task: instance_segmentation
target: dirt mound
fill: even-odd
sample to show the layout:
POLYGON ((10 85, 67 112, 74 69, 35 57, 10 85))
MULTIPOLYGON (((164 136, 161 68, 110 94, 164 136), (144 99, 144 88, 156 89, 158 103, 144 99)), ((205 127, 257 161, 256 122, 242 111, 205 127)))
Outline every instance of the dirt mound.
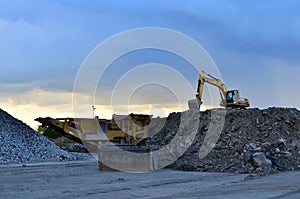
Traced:
MULTIPOLYGON (((297 109, 291 108, 269 108, 264 110, 254 109, 241 110, 233 109, 226 109, 226 114, 224 127, 220 136, 212 151, 205 158, 199 158, 199 150, 210 125, 212 109, 200 113, 200 121, 198 131, 192 145, 179 159, 168 167, 180 170, 197 171, 224 172, 247 173, 253 173, 266 174, 284 170, 300 170, 300 113, 297 109)), ((180 119, 181 113, 171 113, 167 119, 163 129, 157 134, 145 142, 145 145, 155 150, 168 143, 176 134, 180 124, 180 119)))
POLYGON ((0 146, 1 144, 0 153, 0 164, 22 163, 37 162, 48 162, 57 161, 89 159, 91 156, 84 154, 80 154, 70 153, 61 149, 51 141, 47 138, 41 135, 32 129, 27 125, 21 121, 13 117, 6 112, 0 109, 0 146))

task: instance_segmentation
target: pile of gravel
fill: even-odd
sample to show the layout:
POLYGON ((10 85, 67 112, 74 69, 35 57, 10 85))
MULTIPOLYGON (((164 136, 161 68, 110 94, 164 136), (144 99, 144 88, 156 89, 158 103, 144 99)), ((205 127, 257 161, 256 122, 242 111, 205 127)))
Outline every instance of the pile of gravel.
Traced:
MULTIPOLYGON (((257 173, 262 175, 287 170, 300 170, 300 111, 293 108, 270 108, 262 110, 256 109, 239 110, 227 108, 226 111, 225 124, 217 143, 207 156, 203 158, 198 158, 199 150, 206 134, 208 130, 211 119, 211 109, 200 113, 200 121, 197 134, 191 146, 179 159, 169 166, 174 169, 192 171, 226 172, 243 173, 257 173)), ((164 126, 159 133, 146 141, 144 145, 154 150, 160 148, 168 143, 176 134, 179 128, 180 123, 181 113, 171 113, 168 117, 164 126)))
POLYGON ((27 125, 21 121, 15 118, 6 112, 0 109, 0 164, 32 163, 35 162, 51 162, 73 160, 84 160, 93 158, 87 154, 82 154, 72 153, 65 151, 60 148, 47 138, 45 136, 41 135, 32 129, 27 125))

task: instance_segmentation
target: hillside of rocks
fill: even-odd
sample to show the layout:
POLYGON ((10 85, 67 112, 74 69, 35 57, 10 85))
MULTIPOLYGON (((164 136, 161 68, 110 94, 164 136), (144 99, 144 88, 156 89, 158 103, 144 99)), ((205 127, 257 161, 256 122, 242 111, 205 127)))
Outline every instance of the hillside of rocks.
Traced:
MULTIPOLYGON (((200 112, 198 127, 194 140, 192 140, 189 148, 173 163, 167 167, 178 170, 193 171, 225 172, 258 174, 262 175, 279 172, 279 171, 300 170, 300 111, 294 108, 283 108, 274 107, 262 110, 252 108, 244 110, 226 108, 225 113, 224 127, 213 148, 204 158, 199 158, 199 151, 203 143, 212 120, 211 116, 214 109, 200 112)), ((47 162, 73 160, 82 160, 92 158, 86 154, 82 154, 74 153, 63 150, 47 138, 41 135, 19 120, 0 109, 0 164, 39 162, 47 162)), ((163 126, 158 132, 143 143, 143 147, 147 147, 154 151, 166 146, 174 137, 182 126, 181 118, 184 113, 172 113, 166 118, 156 118, 156 123, 163 126)), ((184 137, 182 137, 182 143, 178 142, 176 147, 183 145, 184 137)), ((150 126, 150 131, 155 131, 156 126, 150 126)), ((188 129, 190 124, 184 124, 183 128, 188 129)))
MULTIPOLYGON (((211 109, 200 113, 200 119, 198 131, 192 144, 184 154, 179 159, 168 167, 179 170, 194 171, 224 172, 268 174, 280 171, 293 170, 300 170, 300 111, 293 108, 273 108, 263 109, 265 110, 253 109, 240 110, 227 108, 226 113, 224 127, 220 136, 214 147, 207 156, 203 158, 199 158, 199 150, 209 127, 211 119, 211 109)), ((154 150, 156 150, 167 144, 176 134, 180 124, 181 113, 171 113, 168 117, 163 128, 158 134, 147 140, 144 144, 154 150)))
POLYGON ((40 134, 35 131, 27 125, 21 121, 15 118, 0 108, 0 164, 14 164, 40 162, 51 162, 73 160, 79 160, 90 159, 91 157, 90 155, 84 154, 71 153, 60 148, 47 138, 40 134))

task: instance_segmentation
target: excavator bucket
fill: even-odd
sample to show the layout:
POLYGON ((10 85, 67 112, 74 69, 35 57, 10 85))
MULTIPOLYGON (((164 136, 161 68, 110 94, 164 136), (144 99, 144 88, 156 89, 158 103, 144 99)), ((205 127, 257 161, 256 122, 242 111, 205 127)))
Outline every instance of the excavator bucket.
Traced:
POLYGON ((202 103, 200 99, 195 99, 193 100, 189 100, 188 103, 189 110, 199 110, 202 103))

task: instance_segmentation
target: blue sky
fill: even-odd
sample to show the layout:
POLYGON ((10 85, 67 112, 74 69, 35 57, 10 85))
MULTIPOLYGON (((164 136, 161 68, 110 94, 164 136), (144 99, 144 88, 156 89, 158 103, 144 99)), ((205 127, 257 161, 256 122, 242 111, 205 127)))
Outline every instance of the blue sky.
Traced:
MULTIPOLYGON (((0 79, 0 107, 32 125, 31 121, 38 116, 69 116, 72 112, 72 98, 71 94, 76 74, 83 60, 94 47, 111 36, 120 32, 134 28, 149 27, 160 27, 173 29, 189 36, 201 44, 211 56, 217 65, 224 81, 229 88, 238 88, 242 95, 250 99, 253 106, 263 108, 271 106, 279 106, 300 108, 300 95, 298 91, 300 66, 300 16, 299 12, 300 2, 295 0, 243 1, 218 0, 202 1, 190 1, 164 0, 160 1, 130 0, 99 1, 59 0, 53 1, 15 0, 9 1, 1 0, 0 5, 0 64, 1 68, 0 79)), ((138 63, 152 61, 146 56, 137 55, 131 59, 138 58, 138 63)), ((196 81, 198 74, 186 72, 190 81, 196 81)), ((169 58, 167 63, 174 63, 175 59, 169 58)))

